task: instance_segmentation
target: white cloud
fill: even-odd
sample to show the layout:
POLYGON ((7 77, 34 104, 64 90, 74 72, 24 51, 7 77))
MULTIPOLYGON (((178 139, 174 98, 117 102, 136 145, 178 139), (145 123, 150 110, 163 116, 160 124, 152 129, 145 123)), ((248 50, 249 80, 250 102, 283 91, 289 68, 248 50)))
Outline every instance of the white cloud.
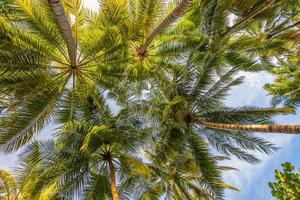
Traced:
POLYGON ((249 72, 241 72, 236 76, 243 76, 245 77, 244 82, 243 84, 235 87, 231 90, 231 94, 227 100, 227 105, 230 106, 254 105, 259 106, 265 106, 263 107, 269 106, 270 102, 270 97, 266 95, 268 94, 261 88, 267 83, 269 83, 273 81, 274 77, 270 74, 266 72, 253 73, 249 72))
MULTIPOLYGON (((265 169, 277 159, 282 157, 285 152, 283 150, 286 150, 289 148, 292 141, 295 136, 291 136, 276 134, 257 134, 257 135, 264 138, 268 141, 274 144, 278 147, 283 149, 271 156, 267 156, 257 152, 252 153, 263 162, 259 164, 255 165, 251 165, 247 163, 234 159, 223 163, 236 168, 240 171, 232 171, 224 173, 224 180, 228 183, 240 189, 241 191, 240 193, 229 191, 227 193, 226 198, 232 200, 246 199, 250 198, 242 195, 248 192, 249 189, 255 187, 256 191, 264 192, 265 193, 270 191, 263 191, 268 186, 264 185, 255 185, 255 181, 262 177, 267 178, 265 174, 261 174, 265 169)), ((245 76, 245 80, 243 84, 234 88, 231 92, 231 94, 227 100, 227 104, 231 106, 236 106, 249 105, 263 107, 269 107, 271 97, 266 95, 268 94, 262 88, 265 84, 273 81, 274 77, 266 72, 252 73, 243 72, 238 75, 245 76)), ((291 117, 277 117, 276 120, 281 123, 290 123, 298 121, 299 116, 293 116, 291 117)))
MULTIPOLYGON (((242 190, 238 193, 234 191, 227 191, 226 198, 232 200, 240 200, 242 195, 247 193, 251 188, 255 188, 255 190, 262 190, 259 188, 266 188, 268 185, 262 185, 256 184, 256 180, 261 178, 272 179, 263 174, 262 174, 269 165, 284 155, 285 152, 282 150, 288 150, 289 146, 292 141, 296 136, 284 136, 277 134, 272 134, 265 137, 268 141, 274 144, 282 149, 272 155, 268 156, 257 152, 251 153, 261 160, 260 164, 252 165, 242 161, 234 159, 227 161, 223 163, 236 168, 240 171, 230 171, 225 173, 223 179, 228 183, 242 190)), ((270 191, 261 191, 261 193, 267 193, 270 191)))
POLYGON ((18 161, 17 156, 10 155, 0 154, 0 169, 3 169, 8 171, 12 171, 13 169, 14 166, 15 168, 17 161, 18 161))

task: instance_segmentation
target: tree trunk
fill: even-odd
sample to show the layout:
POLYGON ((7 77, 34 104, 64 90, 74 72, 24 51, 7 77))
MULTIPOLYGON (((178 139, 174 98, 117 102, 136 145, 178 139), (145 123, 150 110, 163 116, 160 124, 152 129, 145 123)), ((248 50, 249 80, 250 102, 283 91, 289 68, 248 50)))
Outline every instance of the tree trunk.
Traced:
POLYGON ((277 31, 271 33, 267 35, 266 39, 269 39, 278 34, 282 33, 284 31, 294 27, 300 24, 300 21, 297 22, 291 25, 281 29, 277 31))
POLYGON ((114 165, 111 157, 109 157, 108 160, 109 167, 110 173, 111 185, 111 189, 113 200, 119 200, 119 194, 117 189, 116 178, 116 174, 114 165))
POLYGON ((77 51, 75 39, 74 39, 71 26, 68 20, 68 18, 64 10, 61 0, 48 0, 48 3, 52 9, 54 14, 55 14, 58 24, 66 42, 71 66, 75 68, 77 64, 77 51))
POLYGON ((186 11, 192 3, 193 0, 182 0, 174 9, 154 30, 148 37, 145 42, 140 48, 139 51, 139 55, 144 55, 148 47, 156 36, 160 34, 166 27, 172 23, 186 11))
POLYGON ((209 128, 217 129, 230 130, 241 131, 252 132, 256 132, 275 133, 294 134, 300 134, 300 125, 247 125, 229 124, 215 123, 211 122, 201 121, 196 121, 193 123, 209 128))
POLYGON ((223 35, 224 36, 238 28, 242 25, 246 23, 265 10, 270 6, 278 0, 266 0, 265 3, 264 3, 251 13, 249 14, 241 20, 228 29, 223 35))

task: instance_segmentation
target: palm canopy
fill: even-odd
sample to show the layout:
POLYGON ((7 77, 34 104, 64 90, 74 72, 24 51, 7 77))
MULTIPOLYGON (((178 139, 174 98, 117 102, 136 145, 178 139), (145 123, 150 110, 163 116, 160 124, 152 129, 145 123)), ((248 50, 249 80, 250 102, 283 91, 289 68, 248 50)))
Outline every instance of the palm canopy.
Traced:
POLYGON ((159 198, 165 195, 174 195, 175 199, 186 195, 197 198, 204 194, 209 198, 222 198, 224 188, 235 189, 221 180, 221 172, 231 168, 219 166, 215 166, 222 157, 214 157, 209 154, 205 144, 201 141, 194 140, 194 146, 200 154, 197 161, 201 163, 201 169, 194 161, 190 149, 180 153, 175 149, 169 149, 172 153, 165 156, 164 160, 168 159, 170 167, 177 162, 176 156, 188 157, 183 163, 175 164, 183 167, 178 169, 180 174, 187 170, 186 175, 178 176, 173 178, 176 182, 171 191, 166 187, 170 182, 168 177, 157 183, 161 188, 156 195, 152 185, 159 180, 162 174, 171 175, 177 167, 170 168, 170 172, 165 172, 165 164, 159 161, 155 154, 165 150, 158 147, 152 149, 151 141, 153 129, 144 122, 145 117, 138 113, 134 113, 126 109, 121 110, 118 115, 113 116, 106 103, 98 103, 92 99, 92 94, 84 91, 86 95, 81 95, 81 101, 74 106, 74 121, 66 124, 64 128, 56 134, 56 142, 50 141, 36 141, 26 147, 22 154, 22 161, 19 171, 19 181, 23 199, 40 199, 47 194, 50 199, 61 198, 72 199, 76 197, 86 199, 120 199, 135 198, 144 199, 148 197, 159 198), (177 186, 183 187, 188 186, 183 193, 178 190, 177 186), (140 156, 143 151, 147 151, 150 156, 140 156), (186 183, 189 176, 194 178, 186 183), (188 192, 190 187, 194 192, 188 192))
MULTIPOLYGON (((83 8, 82 1, 53 1, 19 0, 12 3, 13 9, 13 14, 18 20, 1 15, 0 22, 1 37, 5 43, 1 48, 0 54, 1 70, 1 110, 5 112, 5 117, 1 117, 1 135, 0 142, 4 150, 8 152, 16 150, 31 139, 35 133, 41 130, 57 112, 62 103, 62 97, 68 92, 70 107, 74 105, 77 100, 72 92, 79 88, 88 87, 97 85, 100 91, 113 88, 122 79, 126 80, 144 74, 141 78, 145 77, 148 72, 161 65, 158 58, 149 64, 137 55, 137 49, 142 43, 147 34, 155 25, 161 16, 161 12, 167 9, 162 2, 158 1, 150 4, 137 1, 132 2, 132 6, 124 6, 125 1, 101 1, 101 8, 98 13, 83 8), (142 12, 146 7, 150 12, 142 12)), ((114 90, 118 91, 117 86, 114 90)))
MULTIPOLYGON (((22 198, 27 199, 41 199, 48 194, 50 199, 58 199, 62 198, 67 199, 79 198, 88 199, 119 199, 119 193, 126 189, 126 185, 129 179, 125 169, 131 167, 135 160, 139 163, 134 156, 140 145, 148 136, 147 129, 143 129, 140 125, 140 120, 134 116, 123 115, 121 114, 113 116, 111 112, 105 103, 93 99, 94 96, 90 93, 86 93, 74 107, 74 120, 65 124, 64 128, 59 131, 56 135, 56 141, 36 141, 26 147, 22 154, 22 164, 19 171, 20 177, 20 185, 22 185, 22 198)), ((57 120, 64 120, 64 117, 57 120)), ((62 113, 66 110, 61 110, 62 113)))
POLYGON ((203 148, 203 153, 207 154, 206 145, 206 141, 218 151, 226 155, 234 155, 241 159, 255 164, 258 160, 254 157, 244 150, 257 150, 269 154, 273 152, 276 148, 271 144, 251 134, 251 130, 239 131, 232 128, 228 130, 224 130, 217 127, 209 126, 209 122, 235 125, 240 124, 272 124, 272 116, 279 114, 288 114, 293 112, 293 109, 287 108, 264 108, 250 107, 230 108, 225 106, 222 102, 231 86, 241 83, 241 77, 233 78, 233 75, 238 69, 228 69, 220 74, 219 79, 216 70, 211 70, 210 72, 197 70, 190 67, 184 71, 182 67, 178 68, 168 69, 168 79, 161 79, 158 85, 153 84, 145 93, 147 97, 142 100, 135 98, 129 103, 128 107, 149 117, 150 123, 156 128, 156 142, 158 142, 158 150, 161 149, 161 156, 165 156, 169 150, 188 151, 194 151, 195 159, 199 159, 199 164, 203 158, 197 156, 201 155, 199 151, 203 148), (202 123, 207 121, 207 125, 202 123))
POLYGON ((239 8, 239 4, 235 2, 218 4, 204 1, 199 2, 183 1, 178 4, 165 4, 161 1, 130 1, 101 1, 100 11, 96 13, 83 7, 81 1, 54 1, 18 0, 13 3, 14 8, 13 13, 19 20, 14 20, 6 16, 0 18, 1 32, 9 48, 2 48, 0 53, 2 74, 1 79, 1 94, 2 110, 7 108, 7 115, 1 118, 1 141, 4 151, 14 151, 30 140, 58 111, 64 93, 70 93, 70 106, 74 105, 77 100, 71 92, 87 85, 97 85, 102 91, 108 89, 120 94, 125 81, 142 80, 148 77, 152 77, 160 70, 174 64, 174 60, 188 54, 186 61, 188 65, 195 63, 201 58, 207 64, 200 66, 208 72, 212 67, 217 68, 221 67, 224 58, 229 65, 237 65, 248 70, 255 70, 264 68, 254 57, 237 54, 236 48, 239 40, 231 42, 228 35, 257 17, 269 7, 278 2, 272 1, 265 6, 265 3, 257 4, 252 10, 244 11, 239 8), (225 20, 231 5, 235 9, 231 11, 241 18, 232 29, 227 28, 225 20), (176 25, 168 29, 167 25, 169 25, 185 12, 186 14, 176 25), (139 54, 139 48, 147 45, 147 53, 139 54), (162 12, 171 13, 165 19, 162 12), (148 36, 152 38, 153 42, 149 43, 148 36), (214 16, 216 8, 218 16, 214 16), (205 16, 204 20, 199 20, 202 16, 205 16), (121 87, 117 87, 117 83, 121 83, 121 87), (7 103, 12 99, 14 103, 7 103), (154 34, 155 30, 159 32, 154 34))
POLYGON ((264 130, 268 132, 299 132, 299 126, 272 126, 273 115, 294 113, 292 108, 225 107, 223 101, 230 89, 243 81, 236 75, 239 70, 249 71, 270 70, 275 66, 267 57, 282 55, 290 49, 276 38, 297 25, 289 23, 289 12, 294 12, 293 1, 268 0, 234 1, 183 0, 166 3, 160 0, 101 0, 98 12, 94 12, 83 7, 81 0, 17 0, 12 3, 0 5, 11 6, 12 10, 0 15, 0 110, 0 149, 11 153, 26 144, 52 119, 63 126, 56 136, 56 143, 33 143, 25 153, 20 182, 24 199, 47 198, 71 198, 75 195, 85 195, 86 199, 124 198, 145 175, 148 181, 141 189, 141 199, 156 198, 166 195, 171 198, 196 198, 201 194, 208 198, 222 199, 224 186, 221 176, 222 167, 217 166, 217 160, 210 147, 227 156, 233 155, 250 163, 255 163, 259 160, 246 150, 254 150, 270 154, 277 148, 251 133, 264 130), (119 114, 114 115, 106 103, 108 97, 112 97, 122 108, 119 114), (139 147, 150 153, 149 164, 135 158, 139 147), (138 166, 149 171, 150 175, 140 174, 136 171, 130 172, 138 166), (278 25, 282 19, 288 19, 287 23, 278 25), (192 180, 185 179, 192 176, 198 176, 192 180), (111 189, 106 186, 110 181, 111 189), (145 148, 143 142, 148 144, 145 148))
MULTIPOLYGON (((129 119, 127 115, 120 114, 116 117, 107 118, 101 122, 92 120, 79 122, 74 121, 67 124, 64 129, 57 134, 57 139, 56 143, 49 141, 37 141, 27 146, 21 155, 23 159, 19 173, 20 184, 22 187, 22 198, 27 199, 40 199, 47 194, 50 199, 62 198, 71 199, 75 198, 92 199, 133 199, 159 199, 165 195, 172 196, 171 199, 190 198, 202 198, 213 199, 217 197, 221 198, 225 188, 237 190, 228 184, 223 183, 218 173, 233 168, 222 166, 215 167, 216 162, 228 158, 222 157, 206 157, 212 165, 199 168, 189 153, 185 153, 180 160, 175 159, 174 155, 163 161, 159 161, 156 156, 148 151, 142 158, 139 152, 148 149, 146 145, 150 135, 149 128, 143 128, 138 125, 141 123, 134 118, 129 119), (214 168, 217 174, 214 174, 220 179, 212 179, 216 181, 212 189, 207 182, 203 170, 213 170, 209 168, 214 168), (108 188, 111 183, 111 189, 108 188)), ((179 152, 175 150, 173 152, 179 156, 179 152)))
MULTIPOLYGON (((2 110, 5 110, 6 115, 1 117, 1 137, 0 141, 5 151, 12 151, 17 149, 30 140, 36 132, 42 129, 47 122, 58 112, 58 108, 62 105, 64 101, 62 97, 67 96, 71 108, 77 100, 73 94, 76 88, 90 87, 101 82, 100 92, 115 83, 114 76, 105 79, 101 78, 101 73, 96 73, 98 68, 109 70, 113 64, 109 64, 109 58, 117 54, 124 55, 122 48, 118 53, 108 51, 119 45, 116 38, 120 35, 118 31, 114 34, 109 30, 98 29, 94 26, 97 21, 97 17, 102 16, 100 20, 107 20, 103 24, 99 23, 99 27, 112 27, 112 23, 103 12, 96 14, 82 7, 82 1, 65 1, 58 5, 45 1, 20 0, 14 3, 15 8, 14 13, 20 19, 16 22, 0 16, 1 32, 5 38, 6 45, 1 48, 0 56, 1 64, 1 103, 2 110), (68 33, 65 33, 63 26, 67 26, 68 33), (64 16, 64 22, 57 16, 64 16), (92 32, 91 29, 97 30, 100 32, 92 32), (57 7, 62 13, 56 11, 57 7), (12 100, 12 104, 6 102, 12 100), (6 46, 10 48, 3 48, 6 46)), ((122 74, 118 68, 114 68, 111 73, 118 73, 118 79, 122 74)), ((68 115, 72 120, 72 112, 68 115)))

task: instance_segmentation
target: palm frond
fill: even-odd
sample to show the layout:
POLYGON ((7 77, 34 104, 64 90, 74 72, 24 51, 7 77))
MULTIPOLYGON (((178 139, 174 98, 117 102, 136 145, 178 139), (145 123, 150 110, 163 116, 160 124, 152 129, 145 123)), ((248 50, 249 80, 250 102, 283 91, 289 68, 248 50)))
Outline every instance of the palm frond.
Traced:
POLYGON ((6 152, 11 152, 17 150, 33 138, 45 125, 49 120, 55 113, 57 102, 62 90, 61 86, 58 86, 51 89, 48 88, 29 99, 26 99, 22 106, 18 108, 17 112, 10 113, 6 116, 1 116, 1 138, 0 136, 1 149, 6 152))
POLYGON ((213 193, 213 195, 217 198, 222 198, 223 194, 222 195, 223 192, 221 188, 215 183, 220 182, 221 178, 221 176, 220 172, 218 168, 216 168, 216 163, 212 157, 209 153, 207 148, 207 144, 198 136, 194 133, 190 131, 188 139, 190 147, 193 152, 194 158, 201 171, 203 178, 203 184, 205 184, 208 190, 213 193))

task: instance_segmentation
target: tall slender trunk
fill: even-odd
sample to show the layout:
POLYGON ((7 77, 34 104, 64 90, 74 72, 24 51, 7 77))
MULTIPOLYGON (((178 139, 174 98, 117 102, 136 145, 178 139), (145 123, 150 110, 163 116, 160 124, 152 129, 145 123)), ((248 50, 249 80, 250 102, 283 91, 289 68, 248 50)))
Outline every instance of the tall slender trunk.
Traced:
POLYGON ((111 157, 109 157, 108 160, 109 167, 110 173, 111 185, 111 189, 113 200, 119 200, 120 198, 119 199, 119 194, 117 189, 116 178, 116 174, 114 165, 111 157))
POLYGON ((228 34, 229 33, 230 33, 238 28, 252 19, 259 14, 265 10, 270 6, 278 0, 266 0, 265 3, 264 3, 251 13, 249 14, 241 20, 239 21, 228 29, 223 35, 224 36, 228 34))
POLYGON ((294 134, 300 134, 300 125, 246 125, 230 124, 226 124, 210 122, 202 121, 194 121, 194 124, 198 124, 205 127, 210 128, 217 129, 230 130, 243 131, 256 132, 275 133, 294 134))
POLYGON ((76 67, 77 63, 77 51, 75 39, 74 39, 71 26, 69 22, 61 1, 62 0, 48 0, 48 3, 52 9, 54 14, 55 14, 57 21, 66 42, 71 66, 74 67, 76 67))
POLYGON ((166 27, 172 23, 186 11, 192 3, 193 0, 182 0, 167 17, 160 23, 148 37, 145 42, 140 48, 139 50, 139 54, 141 55, 145 54, 146 51, 148 47, 156 36, 160 34, 166 27))
POLYGON ((300 21, 296 22, 295 23, 291 25, 281 29, 277 31, 271 33, 267 35, 266 39, 269 39, 276 35, 281 33, 284 32, 284 31, 294 27, 300 24, 300 21))

